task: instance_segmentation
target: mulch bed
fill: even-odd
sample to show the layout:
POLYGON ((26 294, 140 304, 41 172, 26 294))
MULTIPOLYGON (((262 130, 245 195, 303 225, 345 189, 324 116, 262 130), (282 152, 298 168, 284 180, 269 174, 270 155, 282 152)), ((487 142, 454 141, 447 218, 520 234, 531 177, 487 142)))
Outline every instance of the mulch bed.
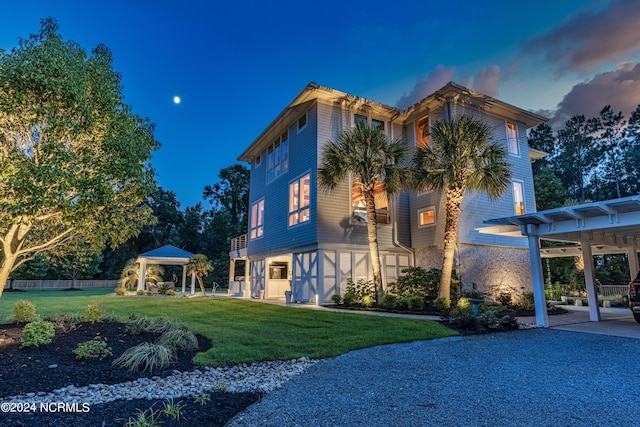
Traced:
MULTIPOLYGON (((173 370, 186 371, 198 368, 191 362, 195 352, 179 351, 177 361, 168 368, 161 371, 131 373, 123 368, 117 369, 112 367, 112 361, 126 350, 143 342, 153 342, 159 336, 154 334, 132 335, 125 333, 125 326, 119 322, 83 323, 76 329, 66 332, 57 331, 52 344, 38 348, 20 348, 20 335, 23 325, 0 325, 0 396, 5 397, 32 392, 47 392, 69 385, 81 387, 91 384, 115 384, 146 377, 171 375, 173 370), (115 356, 104 360, 78 361, 74 359, 72 351, 81 343, 92 339, 97 336, 105 337, 115 356)), ((140 399, 136 400, 120 400, 103 404, 89 405, 89 412, 43 412, 38 407, 34 413, 7 412, 4 407, 0 417, 0 426, 122 426, 131 418, 152 407, 156 410, 164 408, 164 401, 140 399)), ((194 402, 191 398, 177 399, 183 406, 180 420, 162 419, 162 426, 185 425, 224 426, 233 416, 258 400, 260 395, 252 393, 221 393, 211 392, 209 401, 203 405, 194 402)), ((211 341, 199 335, 200 352, 210 348, 211 341)))

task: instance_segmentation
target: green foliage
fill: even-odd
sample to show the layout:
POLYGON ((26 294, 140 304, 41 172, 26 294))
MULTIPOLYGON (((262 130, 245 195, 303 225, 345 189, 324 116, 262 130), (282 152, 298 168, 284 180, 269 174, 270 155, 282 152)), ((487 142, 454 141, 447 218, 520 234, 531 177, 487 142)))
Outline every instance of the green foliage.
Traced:
MULTIPOLYGON (((127 262, 121 273, 118 286, 130 289, 137 287, 140 275, 140 266, 134 258, 127 261, 127 262)), ((162 282, 163 280, 164 269, 160 266, 155 264, 149 264, 145 271, 145 283, 155 283, 162 282)))
POLYGON ((100 320, 102 316, 106 313, 106 310, 104 304, 100 302, 93 302, 88 304, 85 311, 85 317, 88 323, 94 323, 100 320))
POLYGON ((508 311, 504 306, 492 306, 481 304, 479 307, 479 312, 477 317, 473 315, 471 306, 467 307, 454 307, 443 314, 443 318, 452 325, 459 328, 476 332, 477 333, 482 333, 494 330, 502 330, 517 329, 518 325, 513 313, 508 311))
POLYGON ((141 296, 145 294, 145 291, 140 289, 141 290, 137 290, 136 293, 136 295, 141 296))
POLYGON ((465 297, 460 297, 457 302, 456 305, 456 307, 464 309, 465 308, 471 307, 471 302, 470 304, 469 298, 465 297))
POLYGON ((222 382, 219 382, 214 386, 213 390, 217 393, 224 393, 228 392, 228 386, 226 383, 222 382))
POLYGON ((123 427, 156 427, 160 425, 160 413, 152 408, 149 408, 148 412, 144 411, 138 410, 138 415, 134 418, 130 417, 123 427))
POLYGON ((342 300, 342 299, 341 295, 337 294, 333 294, 335 295, 332 295, 331 299, 334 304, 340 304, 342 300))
POLYGON ((182 409, 186 406, 180 402, 175 403, 173 399, 170 399, 164 402, 164 407, 161 412, 168 418, 179 421, 182 413, 182 409))
POLYGON ((113 362, 113 366, 117 368, 125 368, 132 372, 137 372, 141 367, 143 372, 148 369, 151 373, 155 369, 164 369, 177 358, 174 350, 164 345, 160 344, 145 342, 126 350, 122 355, 113 362))
POLYGON ((368 281, 364 279, 360 279, 355 283, 350 277, 347 281, 346 291, 343 297, 343 304, 346 306, 361 305, 367 307, 372 306, 375 301, 375 289, 373 281, 368 281))
POLYGON ((409 295, 403 298, 409 310, 414 311, 422 311, 424 308, 424 299, 422 296, 413 294, 415 295, 409 295))
POLYGON ((203 295, 205 294, 205 290, 203 282, 203 277, 208 275, 209 272, 214 270, 214 268, 209 261, 206 255, 202 254, 196 254, 191 258, 185 266, 185 268, 188 274, 194 274, 202 291, 203 295))
POLYGON ((194 401, 195 404, 199 404, 203 406, 210 401, 210 395, 205 393, 205 394, 200 395, 195 398, 194 401))
POLYGON ((36 308, 31 302, 21 299, 16 302, 13 307, 11 316, 10 317, 10 321, 14 323, 25 323, 33 321, 37 319, 36 308))
POLYGON ((508 292, 503 292, 505 291, 498 293, 495 298, 497 303, 503 306, 504 306, 508 307, 512 305, 512 295, 508 292))
POLYGON ((400 302, 400 298, 396 295, 388 293, 385 293, 384 297, 383 298, 383 306, 388 309, 394 309, 398 307, 400 302))
POLYGON ((112 348, 107 346, 107 340, 99 336, 97 336, 90 340, 79 344, 73 351, 75 359, 80 360, 93 360, 95 359, 102 360, 112 356, 112 348))
POLYGON ((46 321, 36 321, 29 323, 23 328, 20 339, 22 347, 38 347, 44 345, 50 344, 55 334, 55 329, 53 323, 46 321))
POLYGON ((130 106, 124 104, 120 74, 112 69, 113 58, 107 46, 99 45, 87 53, 79 44, 61 39, 55 19, 48 18, 42 21, 40 32, 20 41, 17 47, 0 55, 0 184, 0 192, 3 196, 0 237, 13 244, 4 246, 3 261, 0 271, 0 284, 4 282, 16 266, 37 253, 54 251, 58 257, 76 250, 78 242, 86 242, 95 253, 108 244, 115 248, 137 234, 142 226, 152 221, 151 210, 142 203, 155 187, 154 174, 150 161, 152 152, 159 146, 153 135, 153 124, 134 114, 130 106))
POLYGON ((445 298, 439 297, 434 300, 432 304, 433 308, 434 308, 441 311, 449 308, 450 306, 450 300, 445 298))
POLYGON ((523 295, 521 303, 522 308, 526 310, 531 310, 535 309, 534 293, 530 292, 525 292, 523 295))
POLYGON ((55 330, 64 333, 77 329, 84 320, 82 316, 75 314, 62 314, 52 318, 51 320, 54 325, 55 330))
POLYGON ((562 296, 568 296, 569 290, 567 286, 558 282, 553 283, 555 284, 549 285, 545 288, 545 293, 547 300, 552 301, 560 301, 562 296))
POLYGON ((194 333, 185 328, 173 328, 163 333, 155 343, 163 345, 173 349, 190 350, 197 350, 199 346, 198 340, 194 333))
POLYGON ((165 295, 169 296, 173 296, 177 295, 176 291, 172 289, 170 289, 165 292, 165 295))
MULTIPOLYGON (((166 295, 169 291, 173 291, 174 287, 173 283, 168 283, 164 282, 159 286, 158 291, 159 292, 157 293, 166 295)), ((174 294, 175 296, 175 291, 174 294)))
POLYGON ((119 286, 120 287, 115 288, 114 291, 118 296, 122 296, 126 295, 127 291, 127 288, 119 286))

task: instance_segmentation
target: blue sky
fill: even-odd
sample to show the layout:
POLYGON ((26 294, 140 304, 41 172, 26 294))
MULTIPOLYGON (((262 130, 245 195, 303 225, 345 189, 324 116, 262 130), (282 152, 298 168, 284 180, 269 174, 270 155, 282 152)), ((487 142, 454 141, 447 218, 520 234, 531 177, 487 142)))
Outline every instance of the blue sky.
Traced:
POLYGON ((548 117, 556 124, 575 114, 595 115, 606 103, 628 115, 640 102, 640 2, 636 0, 539 0, 533 3, 509 0, 467 1, 398 0, 394 1, 235 1, 231 2, 143 0, 34 1, 5 4, 0 19, 0 48, 8 50, 16 46, 18 39, 39 31, 41 18, 56 17, 63 38, 76 41, 88 51, 100 42, 110 47, 114 57, 114 68, 121 73, 126 104, 156 124, 156 137, 163 145, 152 157, 159 185, 176 193, 182 209, 202 201, 203 186, 215 183, 219 170, 237 162, 236 158, 310 81, 394 106, 407 106, 451 80, 548 117), (173 102, 174 95, 181 98, 180 105, 173 102))

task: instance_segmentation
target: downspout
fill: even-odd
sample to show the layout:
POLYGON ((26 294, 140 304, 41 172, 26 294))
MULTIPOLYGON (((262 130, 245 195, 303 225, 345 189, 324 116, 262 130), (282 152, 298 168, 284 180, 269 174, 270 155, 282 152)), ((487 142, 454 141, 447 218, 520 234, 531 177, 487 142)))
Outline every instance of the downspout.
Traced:
MULTIPOLYGON (((398 214, 398 195, 394 194, 391 199, 392 207, 392 244, 397 247, 405 251, 410 254, 411 265, 414 266, 416 265, 415 258, 415 253, 412 249, 405 246, 400 243, 398 237, 398 220, 397 222, 398 214)), ((394 138, 393 131, 393 121, 398 117, 399 113, 397 113, 389 120, 390 126, 390 130, 391 140, 395 139, 394 138)))

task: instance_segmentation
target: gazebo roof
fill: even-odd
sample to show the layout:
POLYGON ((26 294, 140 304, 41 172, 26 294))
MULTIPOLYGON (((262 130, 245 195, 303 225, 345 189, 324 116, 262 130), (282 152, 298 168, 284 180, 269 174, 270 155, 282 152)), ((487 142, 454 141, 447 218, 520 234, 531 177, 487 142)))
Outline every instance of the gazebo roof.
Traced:
POLYGON ((156 264, 167 264, 171 265, 174 264, 180 265, 185 264, 195 255, 187 251, 176 247, 172 245, 167 245, 144 253, 138 256, 137 261, 145 260, 147 263, 156 264))

